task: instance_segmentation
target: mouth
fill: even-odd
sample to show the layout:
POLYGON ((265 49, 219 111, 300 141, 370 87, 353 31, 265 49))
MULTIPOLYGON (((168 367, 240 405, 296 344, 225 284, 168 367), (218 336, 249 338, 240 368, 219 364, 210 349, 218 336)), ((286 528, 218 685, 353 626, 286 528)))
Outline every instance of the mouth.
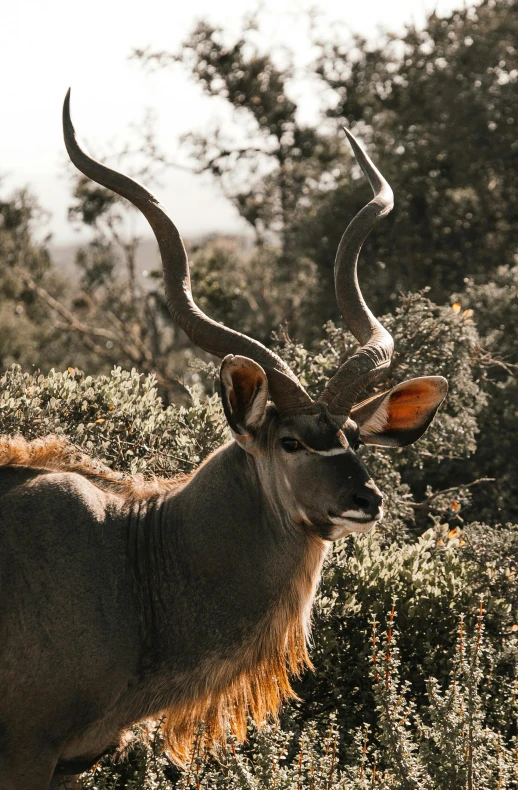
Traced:
POLYGON ((369 531, 382 520, 384 510, 380 509, 374 518, 364 512, 351 510, 338 515, 329 513, 330 521, 335 527, 351 532, 364 533, 369 531))

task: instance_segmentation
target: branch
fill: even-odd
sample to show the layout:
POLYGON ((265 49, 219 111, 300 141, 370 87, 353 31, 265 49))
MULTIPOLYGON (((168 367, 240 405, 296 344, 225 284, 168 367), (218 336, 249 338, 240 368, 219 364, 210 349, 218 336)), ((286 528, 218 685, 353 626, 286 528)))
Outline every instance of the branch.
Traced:
POLYGON ((481 478, 466 484, 461 484, 435 492, 423 501, 418 503, 412 503, 406 502, 407 505, 414 508, 420 508, 428 506, 430 502, 443 495, 459 491, 460 490, 470 488, 477 485, 488 482, 495 482, 495 478, 488 478, 481 478))
MULTIPOLYGON (((84 335, 83 338, 84 345, 97 354, 101 357, 106 357, 106 350, 93 341, 88 335, 84 335)), ((69 325, 56 321, 55 326, 59 329, 65 331, 74 331, 69 325)))
POLYGON ((65 319, 65 324, 57 324, 58 328, 76 332, 81 334, 84 344, 102 358, 113 361, 113 353, 107 353, 106 349, 96 343, 92 338, 96 337, 111 341, 124 351, 133 363, 148 373, 154 374, 160 387, 167 390, 174 384, 181 389, 184 394, 191 396, 189 389, 176 377, 158 365, 145 345, 139 340, 137 345, 128 343, 126 339, 128 333, 123 323, 111 311, 109 316, 113 323, 119 329, 120 334, 101 327, 92 327, 77 319, 75 315, 34 281, 28 273, 21 272, 22 278, 30 290, 34 292, 53 310, 65 319))
POLYGON ((22 272, 22 278, 28 287, 50 306, 54 310, 60 314, 68 323, 71 329, 90 336, 99 337, 108 340, 117 341, 116 335, 109 330, 101 328, 91 327, 78 320, 75 315, 53 297, 43 288, 36 283, 28 273, 22 272))
POLYGON ((518 369, 518 364, 516 363, 506 362, 502 360, 492 358, 490 353, 484 349, 480 348, 483 354, 479 360, 479 364, 483 367, 487 368, 490 367, 498 367, 504 370, 508 375, 515 376, 518 369))

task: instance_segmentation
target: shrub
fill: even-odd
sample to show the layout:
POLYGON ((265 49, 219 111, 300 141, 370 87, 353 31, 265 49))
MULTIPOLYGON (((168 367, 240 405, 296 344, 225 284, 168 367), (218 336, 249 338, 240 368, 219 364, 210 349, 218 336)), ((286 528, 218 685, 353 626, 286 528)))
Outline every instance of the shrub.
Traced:
MULTIPOLYGON (((297 682, 298 700, 284 710, 279 722, 251 731, 249 743, 239 748, 230 734, 225 753, 205 755, 201 728, 190 765, 181 773, 161 751, 160 731, 152 724, 138 727, 126 759, 117 766, 107 759, 84 777, 85 786, 94 790, 125 787, 146 790, 167 788, 282 788, 302 790, 356 790, 369 787, 399 788, 514 787, 514 740, 516 732, 513 685, 516 667, 518 528, 467 524, 471 499, 470 480, 457 487, 450 474, 458 457, 475 451, 479 421, 489 396, 480 377, 482 347, 470 311, 435 306, 424 294, 403 296, 394 315, 383 319, 396 338, 397 358, 381 387, 386 388, 411 375, 443 373, 451 383, 448 400, 427 436, 412 449, 370 453, 367 462, 389 497, 386 524, 381 532, 336 543, 325 568, 315 610, 312 656, 316 671, 297 682), (373 617, 379 622, 390 611, 384 642, 373 631, 373 617), (464 630, 461 655, 459 622, 464 630), (398 617, 397 651, 394 617, 398 617), (483 616, 478 601, 483 595, 483 616)), ((53 432, 66 436, 75 446, 124 474, 173 475, 190 471, 229 436, 218 396, 192 391, 188 407, 163 406, 154 377, 115 368, 109 376, 90 377, 75 369, 34 376, 14 366, 0 377, 0 432, 34 438, 53 432)), ((312 393, 317 391, 353 347, 352 339, 331 323, 315 356, 285 337, 280 338, 279 348, 312 393)), ((199 365, 211 374, 213 365, 199 365)))

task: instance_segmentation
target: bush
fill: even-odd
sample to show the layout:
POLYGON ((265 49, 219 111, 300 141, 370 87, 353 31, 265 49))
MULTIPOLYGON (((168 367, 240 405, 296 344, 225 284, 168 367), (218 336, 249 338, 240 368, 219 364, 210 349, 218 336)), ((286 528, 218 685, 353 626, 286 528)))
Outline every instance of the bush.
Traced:
MULTIPOLYGON (((388 497, 389 506, 384 531, 336 543, 325 569, 315 611, 312 656, 316 671, 297 682, 298 699, 283 712, 280 720, 259 731, 251 728, 249 744, 239 748, 230 734, 226 752, 213 756, 205 754, 202 728, 190 764, 182 773, 161 752, 161 736, 155 724, 138 727, 128 757, 116 767, 109 759, 84 777, 85 787, 154 790, 174 786, 181 788, 335 788, 433 788, 515 786, 513 749, 516 730, 513 686, 516 667, 518 528, 466 523, 471 501, 470 481, 452 487, 451 471, 458 458, 475 452, 479 425, 491 393, 480 371, 484 354, 470 308, 438 308, 423 293, 402 297, 394 315, 382 319, 396 337, 397 357, 381 388, 413 375, 441 373, 451 382, 448 400, 427 436, 414 447, 399 451, 369 453, 368 463, 388 497), (381 621, 390 612, 387 631, 381 643, 372 623, 381 621)), ((15 365, 0 378, 0 432, 34 438, 53 432, 66 436, 75 446, 123 474, 174 475, 192 470, 229 435, 218 396, 192 391, 189 407, 163 406, 154 377, 114 369, 110 376, 90 377, 73 368, 46 376, 27 374, 15 365)), ((311 392, 316 392, 354 347, 352 339, 331 323, 315 356, 282 336, 279 348, 311 392)))
POLYGON ((51 371, 47 376, 24 373, 19 366, 14 366, 0 377, 0 433, 21 434, 29 440, 53 433, 64 435, 76 446, 107 465, 122 472, 155 474, 171 476, 191 471, 229 435, 218 396, 203 399, 193 391, 190 407, 163 406, 154 376, 141 376, 133 369, 130 373, 115 367, 110 376, 91 377, 72 367, 64 372, 51 371))

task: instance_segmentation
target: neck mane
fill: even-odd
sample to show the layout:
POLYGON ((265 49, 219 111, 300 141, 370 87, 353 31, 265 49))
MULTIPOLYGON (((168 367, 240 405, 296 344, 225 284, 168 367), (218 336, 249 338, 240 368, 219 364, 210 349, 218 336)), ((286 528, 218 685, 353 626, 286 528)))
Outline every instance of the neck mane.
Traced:
MULTIPOLYGON (((178 575, 170 574, 176 548, 173 530, 181 530, 182 543, 190 556, 196 555, 198 577, 203 578, 215 552, 230 557, 233 564, 255 565, 262 576, 271 578, 267 590, 257 590, 256 606, 238 640, 227 644, 225 650, 211 652, 183 677, 182 694, 168 700, 162 711, 165 716, 163 730, 169 750, 177 761, 185 762, 203 720, 205 744, 223 743, 229 730, 240 740, 245 738, 249 715, 260 724, 276 716, 282 703, 293 696, 289 675, 300 676, 303 670, 312 666, 307 650, 311 609, 327 545, 316 535, 298 525, 285 524, 279 514, 279 503, 269 501, 259 480, 256 461, 233 441, 213 453, 184 484, 155 503, 148 503, 155 512, 144 515, 140 525, 153 545, 146 548, 145 555, 154 566, 146 568, 144 578, 160 587, 160 594, 150 592, 145 598, 161 611, 156 618, 159 630, 152 624, 153 642, 161 642, 168 609, 167 579, 174 575, 176 586, 178 575), (201 523, 205 526, 202 546, 199 537, 201 523), (191 537, 197 550, 189 549, 191 537)), ((237 597, 231 600, 237 620, 240 604, 237 597)), ((232 573, 225 565, 224 578, 232 573)), ((252 597, 255 590, 250 582, 252 597)))

